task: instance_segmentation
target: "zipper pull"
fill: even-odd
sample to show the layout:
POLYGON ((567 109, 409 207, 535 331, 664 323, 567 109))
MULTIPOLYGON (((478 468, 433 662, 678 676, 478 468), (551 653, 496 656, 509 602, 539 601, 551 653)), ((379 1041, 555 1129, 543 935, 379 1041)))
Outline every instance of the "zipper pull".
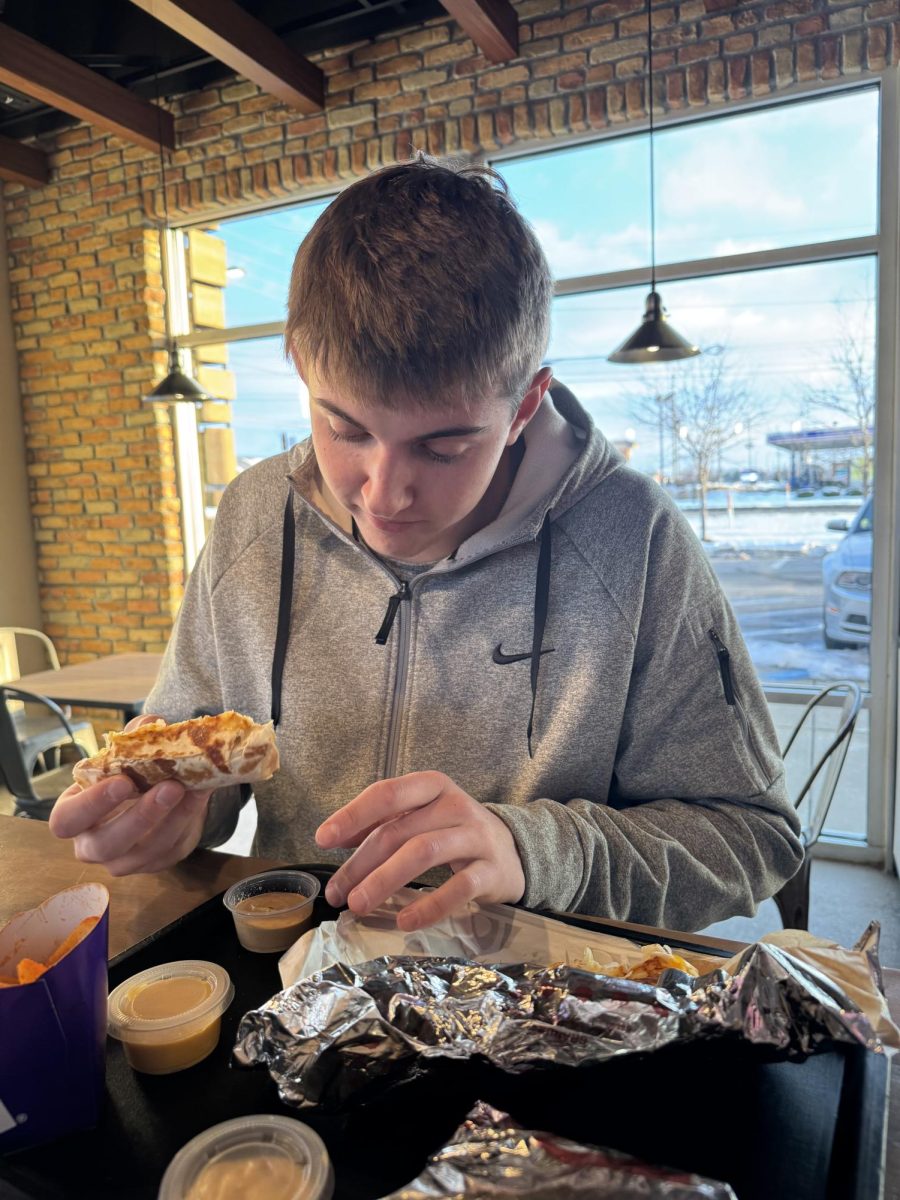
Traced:
POLYGON ((390 634, 400 603, 409 597, 409 589, 407 580, 402 580, 398 591, 389 598, 386 613, 381 626, 375 636, 375 643, 379 645, 385 645, 390 634))
POLYGON ((709 636, 712 641, 716 651, 726 702, 730 705, 735 705, 736 699, 732 675, 729 650, 721 640, 715 629, 709 630, 709 636))

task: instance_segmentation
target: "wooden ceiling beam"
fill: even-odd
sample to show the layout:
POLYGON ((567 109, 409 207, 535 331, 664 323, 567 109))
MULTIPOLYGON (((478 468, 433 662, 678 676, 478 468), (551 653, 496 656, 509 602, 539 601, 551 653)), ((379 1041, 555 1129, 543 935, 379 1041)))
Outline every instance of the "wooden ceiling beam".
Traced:
POLYGON ((172 151, 175 145, 174 122, 171 114, 135 95, 127 89, 88 69, 7 25, 0 30, 0 81, 31 97, 155 152, 161 144, 172 151))
POLYGON ((289 106, 305 113, 320 110, 324 105, 324 77, 322 71, 307 59, 288 48, 274 32, 232 0, 131 0, 135 5, 173 30, 289 106))
POLYGON ((519 45, 518 16, 508 0, 441 0, 444 8, 451 14, 486 57, 494 63, 504 62, 517 57, 519 45))
POLYGON ((0 179, 24 184, 28 186, 42 186, 48 181, 50 172, 47 156, 40 150, 4 136, 0 136, 0 179))

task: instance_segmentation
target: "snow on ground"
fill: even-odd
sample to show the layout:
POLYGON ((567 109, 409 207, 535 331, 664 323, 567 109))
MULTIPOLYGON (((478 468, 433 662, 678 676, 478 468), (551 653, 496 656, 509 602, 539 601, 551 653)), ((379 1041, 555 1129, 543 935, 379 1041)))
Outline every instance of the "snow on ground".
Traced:
POLYGON ((783 682, 787 682, 786 673, 796 677, 798 683, 806 677, 825 684, 840 680, 856 681, 867 688, 869 679, 869 661, 867 647, 856 650, 826 650, 822 647, 789 643, 746 635, 745 639, 751 658, 761 676, 776 672, 783 682))

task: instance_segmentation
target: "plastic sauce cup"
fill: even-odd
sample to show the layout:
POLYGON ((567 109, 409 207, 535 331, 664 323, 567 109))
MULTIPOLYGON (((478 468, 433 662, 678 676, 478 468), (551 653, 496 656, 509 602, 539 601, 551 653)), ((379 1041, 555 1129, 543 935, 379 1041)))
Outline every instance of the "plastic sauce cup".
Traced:
POLYGON ((158 1200, 331 1200, 334 1184, 332 1165, 323 1142, 311 1128, 292 1118, 274 1115, 254 1115, 226 1121, 205 1131, 186 1144, 171 1161, 161 1182, 158 1200))
POLYGON ((313 904, 320 891, 320 882, 313 876, 303 871, 281 870, 254 875, 233 885, 224 895, 224 902, 233 917, 238 938, 242 946, 253 952, 266 953, 283 951, 293 944, 312 923, 313 904))
POLYGON ((198 960, 182 960, 147 969, 120 984, 111 994, 108 1001, 108 1033, 122 1042, 126 1059, 135 1070, 149 1074, 168 1074, 191 1067, 209 1055, 218 1043, 222 1015, 233 999, 234 988, 226 971, 214 963, 198 960))

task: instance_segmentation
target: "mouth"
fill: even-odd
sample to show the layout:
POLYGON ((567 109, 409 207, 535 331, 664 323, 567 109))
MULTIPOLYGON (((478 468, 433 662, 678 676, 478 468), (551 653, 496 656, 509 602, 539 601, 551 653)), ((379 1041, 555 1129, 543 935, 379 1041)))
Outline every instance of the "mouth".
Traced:
POLYGON ((377 517, 367 512, 363 512, 362 514, 367 522, 371 524, 377 530, 388 533, 402 532, 419 523, 415 521, 401 521, 389 520, 377 517))

